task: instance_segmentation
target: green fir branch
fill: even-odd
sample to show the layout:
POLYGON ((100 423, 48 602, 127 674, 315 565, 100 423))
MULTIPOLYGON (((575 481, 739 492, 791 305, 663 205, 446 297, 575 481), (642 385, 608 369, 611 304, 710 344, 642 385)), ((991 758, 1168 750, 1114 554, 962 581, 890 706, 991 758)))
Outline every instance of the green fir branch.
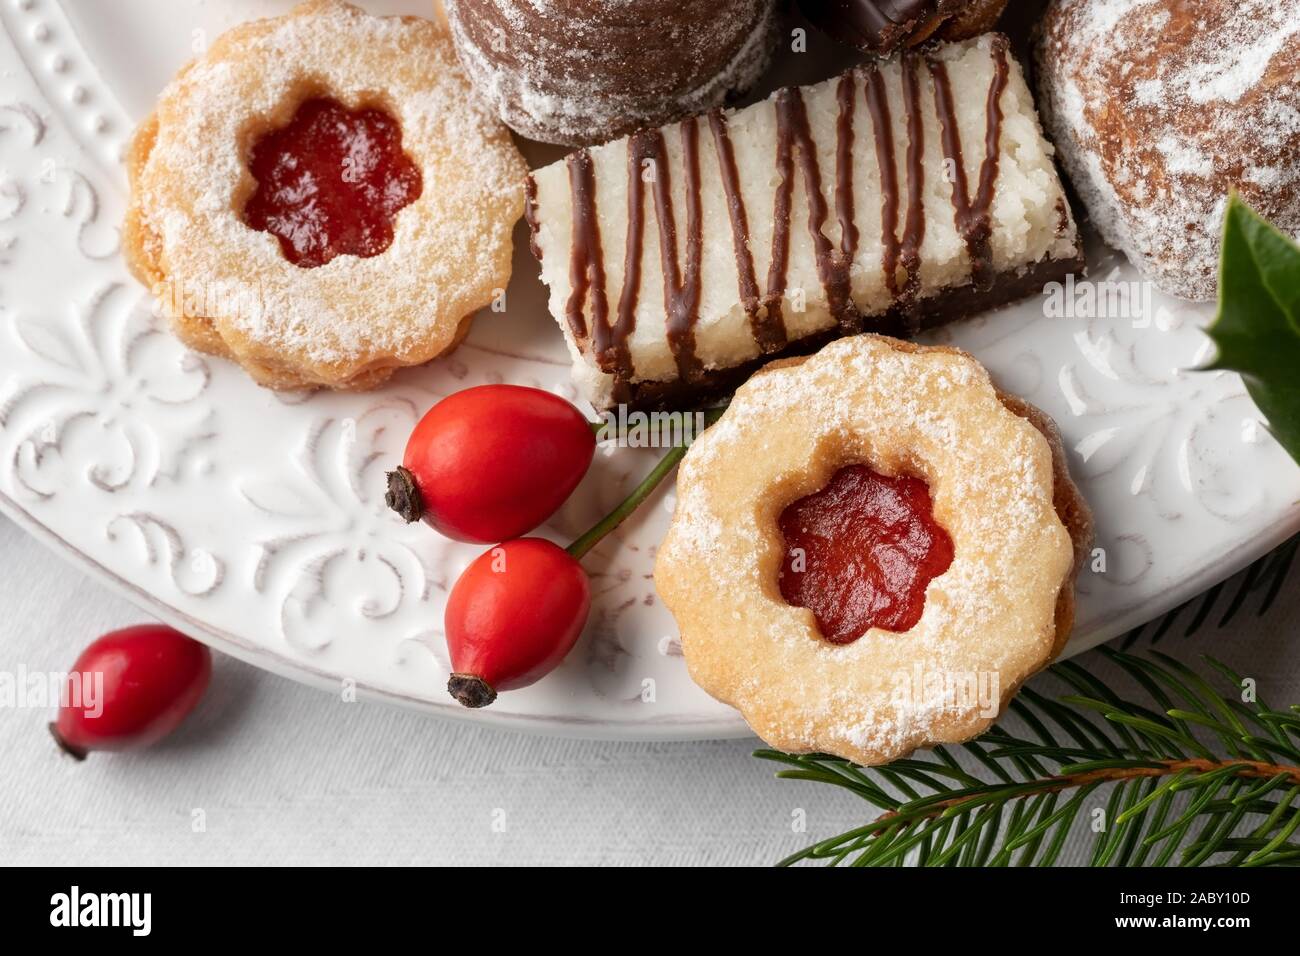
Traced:
POLYGON ((945 746, 876 768, 862 768, 838 757, 756 750, 757 757, 785 765, 777 777, 824 783, 848 790, 882 812, 868 823, 808 847, 779 862, 782 866, 808 861, 857 866, 1048 866, 1055 863, 1085 808, 1104 807, 1104 824, 1096 832, 1090 864, 1094 866, 1292 866, 1300 864, 1300 705, 1274 711, 1261 700, 1243 701, 1243 679, 1224 664, 1206 657, 1210 678, 1157 651, 1143 657, 1102 647, 1101 652, 1137 683, 1147 699, 1128 702, 1076 662, 1062 662, 1051 669, 1071 692, 1053 699, 1026 687, 1011 704, 1027 737, 999 725, 962 748, 983 768, 978 774, 965 769, 945 746), (1236 694, 1215 689, 1213 681, 1238 687, 1236 694))

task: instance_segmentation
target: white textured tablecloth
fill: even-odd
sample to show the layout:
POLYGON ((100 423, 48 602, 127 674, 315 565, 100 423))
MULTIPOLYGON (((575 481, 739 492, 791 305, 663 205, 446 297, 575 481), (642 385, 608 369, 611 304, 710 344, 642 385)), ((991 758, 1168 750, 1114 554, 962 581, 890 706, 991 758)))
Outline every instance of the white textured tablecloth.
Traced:
MULTIPOLYGON (((0 746, 6 769, 0 776, 0 861, 17 864, 385 864, 767 864, 813 841, 866 822, 871 809, 851 795, 830 787, 773 779, 774 765, 751 758, 754 740, 665 744, 612 743, 543 738, 482 729, 367 703, 351 703, 218 655, 212 686, 196 714, 172 738, 149 752, 94 756, 80 764, 60 754, 47 734, 48 710, 0 707, 0 746), (792 831, 797 809, 806 812, 807 832, 792 831), (203 833, 191 824, 202 809, 203 833)), ((82 647, 101 632, 148 618, 0 519, 0 671, 65 671, 82 647)), ((1297 572, 1267 616, 1254 613, 1262 595, 1255 592, 1231 626, 1181 638, 1182 620, 1158 644, 1184 661, 1207 649, 1259 681, 1260 692, 1275 706, 1300 700, 1300 648, 1293 636, 1300 613, 1297 572)), ((1088 665, 1107 674, 1106 664, 1093 654, 1088 665)), ((1066 858, 1079 859, 1083 847, 1074 845, 1066 858)))

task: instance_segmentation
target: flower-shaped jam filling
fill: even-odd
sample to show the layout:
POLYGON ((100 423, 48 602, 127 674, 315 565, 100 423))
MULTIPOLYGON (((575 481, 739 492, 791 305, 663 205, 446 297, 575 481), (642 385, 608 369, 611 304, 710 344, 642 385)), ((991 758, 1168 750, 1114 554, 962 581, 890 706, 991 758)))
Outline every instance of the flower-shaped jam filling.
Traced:
POLYGON ((921 619, 928 582, 948 569, 953 559, 953 541, 934 519, 928 484, 911 476, 886 477, 863 465, 850 465, 839 470, 824 488, 785 507, 778 522, 786 547, 779 581, 781 593, 789 604, 810 609, 824 638, 834 644, 852 643, 872 627, 898 632, 909 630, 921 619))
POLYGON ((289 124, 264 134, 254 145, 249 167, 258 187, 245 206, 242 219, 251 228, 276 235, 287 260, 303 268, 320 267, 340 255, 374 256, 386 250, 393 240, 393 219, 401 209, 419 197, 423 186, 420 170, 401 149, 401 128, 393 117, 375 108, 349 110, 336 101, 323 98, 304 101, 289 124))

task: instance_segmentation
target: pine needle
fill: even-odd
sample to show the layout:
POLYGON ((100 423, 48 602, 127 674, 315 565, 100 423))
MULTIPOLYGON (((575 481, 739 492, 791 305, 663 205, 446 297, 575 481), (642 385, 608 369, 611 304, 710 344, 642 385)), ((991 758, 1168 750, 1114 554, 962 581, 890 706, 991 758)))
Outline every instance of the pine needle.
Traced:
MULTIPOLYGON (((1300 706, 1275 711, 1260 701, 1241 703, 1241 678, 1223 664, 1206 656, 1204 674, 1158 651, 1144 657, 1104 648, 1100 652, 1134 679, 1145 699, 1128 701, 1080 665, 1066 661, 1051 669, 1070 692, 1054 698, 1028 688, 1013 703, 1012 716, 962 748, 981 766, 970 772, 944 747, 876 768, 862 768, 829 754, 790 755, 767 749, 754 755, 784 765, 778 776, 830 784, 849 790, 882 812, 868 823, 819 842, 781 861, 781 866, 818 858, 833 865, 1048 866, 1056 862, 1086 807, 1096 835, 1091 860, 1093 866, 1294 866, 1300 857, 1300 706), (1024 736, 1004 725, 1015 722, 1029 730, 1024 736)), ((1291 567, 1296 548, 1286 551, 1254 573, 1255 586, 1269 586, 1291 567)))

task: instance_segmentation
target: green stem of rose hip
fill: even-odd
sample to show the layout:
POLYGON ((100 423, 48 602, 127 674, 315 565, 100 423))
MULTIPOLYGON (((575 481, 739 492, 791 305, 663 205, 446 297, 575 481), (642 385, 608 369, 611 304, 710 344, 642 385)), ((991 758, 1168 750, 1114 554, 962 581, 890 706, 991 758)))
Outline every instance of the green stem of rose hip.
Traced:
MULTIPOLYGON (((638 507, 675 468, 685 453, 687 445, 680 445, 669 450, 653 469, 622 502, 590 529, 573 542, 566 550, 576 559, 580 559, 601 540, 635 512, 638 507)), ((725 407, 706 410, 703 414, 706 428, 716 422, 725 411, 725 407)))
POLYGON ((574 542, 566 550, 576 559, 580 559, 604 537, 630 516, 676 466, 685 453, 685 446, 679 446, 670 450, 624 501, 574 542))

